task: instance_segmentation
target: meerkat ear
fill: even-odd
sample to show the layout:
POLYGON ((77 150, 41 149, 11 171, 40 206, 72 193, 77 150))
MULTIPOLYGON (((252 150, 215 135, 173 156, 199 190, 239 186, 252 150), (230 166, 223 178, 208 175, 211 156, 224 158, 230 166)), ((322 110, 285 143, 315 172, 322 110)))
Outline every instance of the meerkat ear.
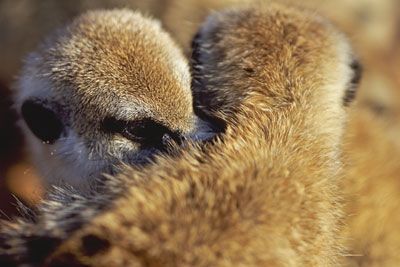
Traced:
POLYGON ((356 93, 362 78, 363 70, 362 64, 360 62, 356 57, 354 57, 350 65, 350 67, 352 71, 352 78, 351 78, 349 86, 345 93, 343 100, 344 107, 345 106, 349 106, 354 100, 356 96, 356 93))
POLYGON ((30 99, 25 101, 22 105, 21 110, 22 117, 33 134, 42 141, 46 143, 54 143, 58 139, 59 139, 63 131, 64 127, 61 121, 56 114, 56 113, 49 108, 44 106, 44 104, 39 100, 34 100, 30 99))

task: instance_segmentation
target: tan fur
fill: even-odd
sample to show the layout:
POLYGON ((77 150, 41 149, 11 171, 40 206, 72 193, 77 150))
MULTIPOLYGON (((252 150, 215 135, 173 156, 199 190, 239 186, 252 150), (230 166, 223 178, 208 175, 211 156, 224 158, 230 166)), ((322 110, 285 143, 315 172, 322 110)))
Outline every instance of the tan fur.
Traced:
MULTIPOLYGON (((398 261, 397 256, 399 241, 397 231, 398 220, 395 216, 399 211, 397 196, 399 195, 397 191, 399 167, 397 161, 399 153, 396 147, 396 138, 398 131, 392 127, 381 127, 380 118, 372 115, 370 110, 357 107, 350 120, 350 129, 347 133, 346 153, 350 156, 346 156, 349 179, 344 179, 346 193, 349 195, 345 198, 349 204, 347 205, 349 232, 346 238, 349 242, 350 254, 354 256, 350 257, 349 266, 397 266, 398 261), (388 129, 392 134, 388 137, 387 133, 388 129), (366 149, 371 153, 366 153, 366 149)), ((144 258, 143 265, 151 262, 143 252, 139 252, 139 256, 144 258)), ((183 24, 182 20, 177 19, 178 23, 183 24)), ((185 42, 189 46, 189 39, 185 42)), ((177 27, 177 32, 182 29, 177 27)), ((389 100, 394 102, 394 98, 389 100)), ((192 8, 189 4, 188 9, 192 8)))
MULTIPOLYGON (((399 1, 377 1, 371 0, 349 1, 319 1, 309 0, 300 2, 317 13, 321 13, 332 20, 349 35, 365 68, 364 78, 358 93, 358 104, 352 112, 346 132, 345 146, 344 150, 346 162, 343 189, 346 206, 345 229, 342 237, 347 241, 346 266, 377 266, 398 267, 399 261, 400 234, 398 228, 400 209, 400 190, 398 185, 400 165, 399 137, 400 129, 400 98, 399 83, 394 78, 399 76, 392 71, 398 67, 394 52, 396 32, 398 28, 399 1)), ((222 7, 231 6, 233 1, 221 1, 216 2, 186 0, 188 1, 175 1, 174 8, 167 9, 163 18, 164 22, 186 51, 190 51, 190 36, 194 35, 196 27, 207 14, 222 7), (185 21, 185 27, 181 27, 181 21, 185 21)), ((251 3, 256 1, 246 1, 251 3)))
MULTIPOLYGON (((0 94, 2 101, 1 105, 0 126, 2 130, 2 138, 0 138, 0 155, 2 159, 0 169, 0 175, 2 179, 0 187, 0 194, 8 196, 9 191, 28 202, 36 202, 42 195, 36 194, 39 190, 35 188, 27 189, 36 193, 28 193, 21 189, 34 179, 36 184, 42 179, 38 175, 26 175, 28 169, 30 173, 36 173, 34 167, 30 161, 19 130, 15 125, 15 114, 11 107, 11 87, 23 64, 22 58, 29 52, 34 50, 43 37, 69 22, 76 16, 88 10, 102 8, 129 8, 142 11, 146 15, 159 16, 162 12, 167 1, 163 0, 75 0, 68 1, 38 0, 1 0, 0 5, 0 57, 1 61, 0 68, 0 94), (22 170, 17 172, 13 170, 22 170)), ((0 204, 0 208, 9 215, 14 208, 5 200, 0 204)))
POLYGON ((125 8, 138 9, 144 13, 159 17, 163 10, 165 0, 148 0, 144 1, 132 0, 79 0, 65 1, 39 0, 3 0, 0 4, 1 32, 4 38, 0 38, 0 57, 5 64, 0 64, 0 80, 8 86, 18 72, 22 64, 21 60, 26 54, 34 49, 38 42, 42 40, 43 36, 66 23, 70 22, 71 18, 89 10, 96 9, 125 8))
MULTIPOLYGON (((390 46, 394 41, 398 27, 399 3, 395 0, 356 0, 352 1, 342 0, 335 1, 319 0, 304 0, 300 2, 293 0, 278 0, 278 2, 285 3, 289 5, 309 8, 313 12, 323 15, 331 20, 341 28, 350 38, 353 42, 358 53, 365 57, 369 57, 374 54, 382 55, 390 46)), ((221 0, 217 1, 207 0, 170 0, 161 16, 163 22, 186 52, 190 52, 190 44, 191 38, 197 30, 199 24, 211 13, 228 7, 271 2, 270 0, 221 0)))
POLYGON ((346 228, 344 233, 347 243, 349 257, 345 266, 365 266, 376 267, 380 266, 395 267, 400 261, 399 253, 400 249, 400 233, 399 229, 400 217, 399 185, 400 169, 399 161, 400 155, 400 144, 398 140, 398 129, 393 133, 393 123, 385 125, 379 114, 372 112, 369 107, 359 105, 351 114, 349 128, 346 135, 346 176, 344 180, 343 189, 346 194, 346 228))
MULTIPOLYGON (((39 259, 46 266, 72 265, 95 266, 336 266, 340 261, 341 240, 338 236, 341 215, 340 194, 337 188, 341 166, 340 148, 345 118, 343 100, 353 74, 350 68, 352 57, 348 44, 340 34, 324 20, 285 6, 275 5, 260 6, 223 12, 208 19, 196 39, 195 76, 195 96, 204 112, 225 122, 226 130, 215 142, 205 146, 187 145, 178 155, 159 157, 156 163, 145 168, 129 168, 120 175, 111 179, 110 184, 129 187, 110 203, 104 204, 107 208, 71 236, 61 235, 61 239, 70 238, 49 256, 41 252, 39 259)), ((48 225, 51 235, 44 238, 60 238, 60 233, 52 226, 48 225)), ((39 218, 39 225, 47 225, 46 216, 39 218)), ((84 212, 71 213, 70 221, 74 216, 81 216, 84 212)))
POLYGON ((148 119, 153 120, 170 131, 184 135, 193 132, 196 120, 192 106, 189 69, 185 58, 166 33, 162 31, 159 24, 136 13, 126 10, 90 12, 78 18, 67 27, 54 34, 32 54, 28 58, 18 82, 16 97, 16 108, 20 111, 23 104, 32 101, 53 111, 64 126, 62 135, 50 144, 44 143, 29 130, 26 124, 22 125, 33 157, 43 176, 52 184, 69 184, 82 188, 90 186, 91 182, 103 172, 110 172, 113 164, 123 162, 132 164, 147 157, 152 151, 152 147, 142 149, 141 144, 128 139, 119 132, 108 132, 104 128, 107 118, 125 123, 148 119))

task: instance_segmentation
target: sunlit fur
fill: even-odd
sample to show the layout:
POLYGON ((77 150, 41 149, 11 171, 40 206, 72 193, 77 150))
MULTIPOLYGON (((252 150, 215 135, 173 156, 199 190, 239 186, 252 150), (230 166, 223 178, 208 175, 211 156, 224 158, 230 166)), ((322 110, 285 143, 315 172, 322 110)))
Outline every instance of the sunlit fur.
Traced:
POLYGON ((17 85, 16 96, 16 109, 19 111, 24 101, 33 99, 54 111, 62 122, 65 128, 61 137, 52 144, 45 143, 33 135, 22 121, 21 124, 29 146, 32 159, 50 185, 70 185, 87 192, 91 187, 93 180, 103 173, 112 173, 115 165, 121 163, 136 164, 145 162, 155 151, 152 147, 142 149, 139 144, 120 135, 106 132, 102 128, 103 120, 108 117, 126 121, 132 121, 149 118, 161 123, 169 129, 186 135, 193 134, 197 122, 193 110, 188 63, 167 33, 162 30, 158 22, 128 10, 89 12, 79 17, 66 27, 58 31, 47 39, 37 50, 28 57, 17 85))
POLYGON ((354 74, 350 66, 353 59, 349 46, 343 36, 324 20, 312 14, 285 6, 268 4, 219 12, 208 18, 196 38, 193 62, 195 103, 210 117, 224 126, 224 131, 214 142, 203 145, 188 144, 175 154, 156 157, 155 163, 142 168, 130 166, 122 173, 105 181, 103 191, 86 195, 75 195, 70 192, 56 194, 69 196, 67 209, 59 209, 63 204, 56 199, 45 204, 35 223, 24 222, 3 224, 0 240, 0 262, 4 264, 18 264, 54 266, 307 266, 336 266, 341 263, 343 241, 339 235, 341 212, 341 193, 338 186, 341 169, 341 147, 346 115, 343 99, 354 74))
MULTIPOLYGON (((396 69, 395 52, 391 47, 396 45, 395 36, 400 1, 376 1, 372 0, 338 1, 304 0, 305 1, 281 0, 279 2, 289 2, 292 6, 305 5, 310 8, 312 13, 320 13, 330 18, 348 34, 364 67, 363 79, 357 93, 357 104, 352 107, 351 114, 346 130, 343 150, 345 166, 340 191, 344 192, 343 201, 345 205, 344 228, 341 234, 346 243, 343 253, 345 257, 344 266, 397 267, 400 261, 400 231, 398 226, 400 222, 400 142, 398 137, 400 132, 400 94, 398 83, 393 83, 398 77, 390 69, 396 69), (394 61, 388 60, 388 56, 394 61)), ((203 0, 171 0, 162 17, 163 23, 188 55, 191 50, 191 40, 202 20, 209 14, 226 7, 235 6, 251 5, 261 0, 225 0, 221 1, 203 0)))
POLYGON ((400 201, 399 197, 400 187, 400 166, 399 162, 400 154, 400 143, 398 139, 399 127, 398 115, 393 116, 398 120, 387 121, 383 120, 382 115, 376 113, 367 106, 359 104, 351 113, 348 129, 346 134, 344 150, 346 162, 345 167, 345 175, 342 188, 345 193, 345 211, 346 217, 343 235, 346 241, 347 254, 345 266, 378 267, 397 267, 400 261, 400 230, 399 226, 400 220, 400 201))

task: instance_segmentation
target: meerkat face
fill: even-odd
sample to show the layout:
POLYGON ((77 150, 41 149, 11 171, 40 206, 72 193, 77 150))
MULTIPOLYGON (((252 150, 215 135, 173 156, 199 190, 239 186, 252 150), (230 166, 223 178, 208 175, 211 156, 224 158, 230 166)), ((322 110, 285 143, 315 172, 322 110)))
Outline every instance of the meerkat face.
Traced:
POLYGON ((123 10, 89 12, 76 19, 68 26, 49 38, 38 50, 29 56, 18 83, 18 90, 16 96, 16 105, 23 119, 23 125, 33 158, 42 174, 53 184, 68 184, 79 187, 87 187, 93 179, 103 173, 111 173, 115 165, 121 162, 132 164, 143 163, 172 140, 179 141, 183 135, 191 135, 195 129, 196 119, 193 112, 189 68, 184 56, 157 22, 145 18, 139 14, 123 10))

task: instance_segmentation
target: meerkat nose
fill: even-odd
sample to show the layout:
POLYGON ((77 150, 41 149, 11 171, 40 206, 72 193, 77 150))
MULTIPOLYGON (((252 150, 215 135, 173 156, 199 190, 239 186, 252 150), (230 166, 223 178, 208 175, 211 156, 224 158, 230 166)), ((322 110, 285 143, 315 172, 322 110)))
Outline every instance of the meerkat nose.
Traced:
POLYGON ((30 100, 26 100, 23 104, 21 108, 22 117, 33 134, 42 141, 49 144, 53 143, 58 139, 59 139, 63 131, 63 125, 61 121, 54 112, 50 109, 46 107, 38 101, 30 100))

